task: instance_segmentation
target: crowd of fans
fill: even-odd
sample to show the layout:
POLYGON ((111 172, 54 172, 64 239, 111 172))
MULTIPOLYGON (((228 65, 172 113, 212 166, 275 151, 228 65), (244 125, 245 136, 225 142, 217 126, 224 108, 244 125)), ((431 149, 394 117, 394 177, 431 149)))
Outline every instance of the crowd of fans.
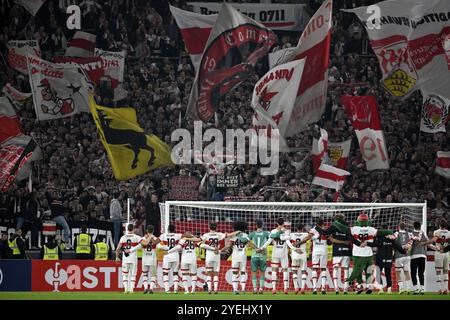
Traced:
MULTIPOLYGON (((194 176, 199 180, 210 170, 205 186, 200 191, 198 200, 223 200, 228 195, 226 190, 214 190, 214 175, 226 171, 240 176, 239 188, 233 195, 242 200, 275 201, 420 202, 427 200, 429 231, 433 231, 440 218, 448 218, 450 182, 433 173, 436 150, 447 150, 450 145, 450 128, 447 123, 447 133, 429 134, 419 132, 420 115, 422 100, 419 93, 404 101, 395 100, 378 84, 381 75, 376 58, 370 48, 364 28, 353 15, 339 11, 340 8, 371 4, 375 1, 334 1, 333 23, 328 95, 325 112, 320 123, 289 139, 289 144, 295 152, 281 154, 279 172, 272 176, 262 176, 255 165, 235 165, 210 167, 201 165, 175 166, 156 170, 125 182, 115 180, 104 149, 97 134, 97 129, 89 114, 82 114, 61 120, 37 122, 31 98, 17 111, 23 131, 36 139, 43 151, 43 160, 36 162, 33 168, 33 190, 30 194, 26 187, 19 183, 0 195, 0 219, 15 219, 20 225, 27 221, 34 225, 46 214, 56 217, 63 216, 66 221, 118 221, 110 212, 112 198, 118 200, 125 213, 126 199, 130 198, 133 218, 140 224, 145 220, 156 221, 159 213, 156 203, 169 200, 170 182, 172 177, 182 174, 194 176), (390 161, 390 170, 367 171, 349 121, 339 100, 340 95, 345 94, 371 94, 376 96, 390 161), (330 141, 353 140, 347 169, 351 174, 339 195, 333 199, 333 193, 310 184, 313 178, 312 164, 306 152, 310 150, 313 137, 318 135, 319 125, 328 131, 330 141)), ((38 39, 43 58, 50 60, 55 56, 64 54, 67 44, 73 33, 65 28, 67 15, 64 8, 70 4, 79 4, 82 10, 82 30, 96 34, 98 48, 112 51, 125 50, 127 55, 123 86, 128 92, 128 98, 114 102, 110 84, 106 81, 96 88, 96 99, 99 104, 107 106, 131 106, 136 109, 139 122, 146 132, 155 134, 171 145, 170 135, 178 126, 181 112, 181 126, 192 129, 194 123, 184 120, 190 90, 195 74, 174 20, 171 16, 166 1, 129 0, 81 1, 71 0, 47 1, 34 19, 19 5, 11 1, 0 1, 0 48, 3 58, 0 68, 0 86, 10 83, 20 91, 31 92, 27 78, 6 66, 7 41, 15 39, 38 39)), ((216 125, 220 128, 250 128, 253 113, 250 103, 254 83, 267 69, 267 61, 261 61, 256 68, 258 74, 225 97, 220 106, 216 125)), ((275 49, 295 46, 300 34, 296 32, 277 32, 280 41, 275 49)), ((322 1, 304 1, 312 13, 322 1)), ((169 1, 182 9, 190 9, 184 0, 169 1)))

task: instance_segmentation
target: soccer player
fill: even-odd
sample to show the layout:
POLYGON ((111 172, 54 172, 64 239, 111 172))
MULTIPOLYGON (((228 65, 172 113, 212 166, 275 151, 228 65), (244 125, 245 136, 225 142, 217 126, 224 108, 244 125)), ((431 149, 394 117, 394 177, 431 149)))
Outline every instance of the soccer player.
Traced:
MULTIPOLYGON (((165 293, 170 293, 169 282, 169 274, 171 270, 173 274, 174 293, 178 292, 179 279, 178 270, 179 268, 180 256, 177 250, 176 252, 167 253, 163 259, 163 278, 165 293)), ((161 243, 158 244, 158 248, 165 251, 168 251, 176 246, 182 235, 178 233, 175 233, 175 224, 169 224, 167 233, 163 233, 160 237, 161 243)))
POLYGON ((216 249, 219 249, 221 242, 226 239, 236 235, 240 233, 240 231, 236 231, 228 234, 219 232, 216 231, 217 227, 217 223, 210 223, 210 231, 201 237, 203 243, 199 246, 206 249, 205 265, 207 274, 206 280, 208 287, 208 291, 211 295, 213 287, 212 284, 212 279, 214 283, 214 293, 217 294, 218 293, 219 279, 218 274, 220 270, 220 252, 216 249))
POLYGON ((250 239, 246 233, 244 233, 246 226, 246 222, 235 222, 235 231, 239 231, 241 232, 237 235, 232 236, 229 240, 229 244, 220 250, 225 251, 232 246, 232 270, 233 276, 232 280, 233 292, 235 294, 239 294, 238 287, 239 281, 241 285, 241 292, 245 294, 246 278, 246 269, 247 263, 246 248, 249 243, 250 239))
POLYGON ((181 275, 185 291, 185 295, 189 293, 188 282, 188 277, 190 274, 192 287, 190 293, 195 293, 196 284, 197 280, 197 257, 195 249, 196 249, 197 244, 202 240, 193 236, 191 231, 186 231, 182 239, 180 239, 177 245, 168 251, 168 255, 178 251, 182 250, 181 259, 181 268, 180 266, 181 275))
POLYGON ((409 294, 411 290, 411 285, 410 264, 411 258, 408 252, 412 245, 413 241, 413 235, 405 230, 406 226, 404 222, 400 222, 398 226, 398 231, 388 238, 395 239, 397 245, 408 251, 405 254, 396 249, 395 252, 395 263, 396 275, 399 288, 399 294, 405 293, 409 294), (402 275, 402 270, 403 272, 403 278, 402 275))
POLYGON ((153 235, 154 229, 153 225, 148 225, 146 229, 145 235, 139 240, 139 244, 127 252, 131 253, 143 248, 142 267, 144 294, 148 293, 153 294, 153 291, 156 285, 157 267, 156 245, 161 241, 153 235), (148 277, 149 271, 151 276, 150 281, 150 290, 148 284, 148 277))
POLYGON ((118 262, 121 251, 124 251, 122 255, 122 278, 124 290, 124 293, 133 293, 135 285, 137 269, 138 257, 136 252, 128 252, 124 250, 130 250, 134 247, 138 245, 140 238, 139 236, 133 233, 134 228, 133 224, 128 224, 126 234, 121 237, 118 245, 116 251, 116 262, 118 262))
MULTIPOLYGON (((345 280, 349 277, 349 272, 350 258, 352 253, 351 246, 348 235, 339 231, 333 224, 327 229, 323 231, 323 235, 330 235, 330 240, 333 244, 333 282, 336 294, 339 294, 338 280, 341 276, 341 268, 343 271, 345 280)), ((343 214, 338 214, 334 217, 334 221, 340 221, 343 225, 348 225, 343 214)), ((344 288, 343 290, 344 294, 348 294, 348 283, 344 281, 344 288)))
POLYGON ((278 269, 280 266, 283 273, 284 293, 288 294, 289 279, 288 266, 289 268, 288 258, 288 254, 287 245, 286 241, 289 240, 289 231, 285 227, 283 218, 278 218, 277 223, 277 227, 270 232, 269 238, 266 242, 258 251, 261 252, 269 245, 273 243, 273 247, 271 259, 272 275, 272 293, 276 294, 277 275, 278 269))
POLYGON ((263 220, 257 220, 256 225, 257 229, 250 233, 249 237, 251 241, 251 246, 253 247, 251 259, 252 278, 253 292, 255 294, 259 292, 261 294, 263 293, 265 281, 265 273, 267 266, 267 259, 266 250, 258 251, 262 246, 269 238, 270 232, 262 230, 263 224, 263 220), (257 286, 258 274, 259 270, 259 291, 257 286))
POLYGON ((306 242, 303 241, 308 237, 308 233, 306 233, 303 225, 299 224, 296 228, 296 232, 290 234, 290 239, 286 241, 291 250, 292 271, 293 275, 292 275, 295 292, 295 294, 301 293, 305 295, 304 288, 306 284, 307 275, 307 271, 306 269, 307 265, 306 242), (298 279, 298 274, 301 269, 301 277, 302 278, 298 279))
POLYGON ((413 223, 414 230, 412 231, 413 237, 414 242, 411 251, 411 273, 414 290, 414 295, 420 294, 424 294, 424 277, 427 255, 427 250, 425 246, 421 245, 421 243, 429 240, 425 232, 421 231, 421 224, 418 220, 413 223), (419 281, 417 283, 417 277, 419 281))
POLYGON ((435 267, 437 278, 437 282, 440 283, 440 287, 439 294, 447 295, 448 291, 448 267, 449 261, 450 239, 450 232, 448 229, 448 225, 446 220, 442 219, 439 224, 440 228, 434 231, 433 237, 428 241, 422 243, 422 245, 426 245, 430 244, 435 243, 435 267))
POLYGON ((312 260, 312 265, 313 271, 312 275, 313 289, 313 294, 317 294, 317 283, 318 271, 320 271, 321 283, 321 288, 322 294, 326 294, 326 284, 327 276, 326 278, 327 258, 327 237, 321 233, 324 223, 323 219, 319 218, 316 223, 316 226, 312 228, 309 232, 307 236, 303 241, 311 239, 313 243, 312 260))

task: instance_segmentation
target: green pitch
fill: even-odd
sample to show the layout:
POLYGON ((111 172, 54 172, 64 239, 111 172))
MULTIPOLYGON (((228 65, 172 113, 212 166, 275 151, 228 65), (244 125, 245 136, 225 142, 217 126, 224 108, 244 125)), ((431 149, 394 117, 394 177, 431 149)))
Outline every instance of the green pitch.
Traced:
POLYGON ((294 295, 292 292, 287 295, 280 292, 274 295, 270 292, 266 292, 261 295, 256 295, 249 293, 234 295, 230 292, 226 292, 210 295, 204 292, 186 295, 183 293, 173 294, 157 293, 144 295, 142 292, 136 292, 132 294, 127 294, 116 292, 60 292, 56 293, 50 292, 0 292, 0 300, 450 300, 450 295, 440 295, 432 293, 427 293, 424 295, 400 295, 396 293, 390 295, 386 294, 379 295, 375 294, 368 295, 364 294, 358 295, 354 293, 335 295, 333 291, 324 295, 320 294, 314 295, 310 293, 303 295, 294 295))

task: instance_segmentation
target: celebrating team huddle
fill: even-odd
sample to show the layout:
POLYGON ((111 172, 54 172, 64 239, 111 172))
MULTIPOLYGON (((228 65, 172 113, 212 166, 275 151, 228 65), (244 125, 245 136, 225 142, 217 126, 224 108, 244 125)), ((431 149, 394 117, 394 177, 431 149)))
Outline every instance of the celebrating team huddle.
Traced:
MULTIPOLYGON (((232 289, 234 294, 245 293, 247 278, 247 248, 251 248, 251 281, 254 293, 262 294, 266 283, 265 275, 267 267, 268 256, 267 251, 271 245, 270 257, 272 293, 277 294, 278 276, 282 274, 283 292, 288 295, 291 274, 295 294, 304 294, 308 279, 307 260, 307 242, 310 241, 312 246, 312 269, 311 278, 313 295, 320 291, 326 295, 327 277, 328 245, 333 244, 332 276, 335 293, 340 294, 339 281, 343 270, 343 293, 346 295, 356 280, 355 292, 359 294, 363 292, 369 294, 375 289, 383 293, 383 287, 380 283, 380 270, 384 268, 389 293, 392 285, 390 277, 393 256, 395 259, 395 267, 400 293, 411 292, 411 259, 420 254, 428 246, 435 250, 436 273, 441 287, 440 293, 447 294, 448 282, 448 264, 450 236, 446 221, 442 221, 440 229, 436 230, 432 239, 428 239, 419 228, 413 232, 406 232, 404 224, 400 223, 396 233, 385 226, 379 230, 372 227, 367 214, 362 213, 351 228, 342 215, 337 213, 332 224, 325 228, 324 220, 318 219, 315 226, 308 230, 304 225, 297 225, 289 231, 283 218, 276 220, 276 227, 270 232, 263 230, 263 220, 256 221, 256 230, 246 234, 247 223, 243 222, 234 222, 234 232, 228 233, 217 232, 217 223, 210 223, 210 231, 199 237, 194 236, 191 231, 176 234, 175 225, 169 225, 167 231, 158 238, 153 233, 153 226, 148 226, 143 237, 134 234, 132 225, 127 225, 127 233, 120 240, 116 253, 117 260, 122 253, 122 277, 124 292, 132 293, 135 286, 138 260, 137 251, 143 248, 142 271, 144 293, 152 293, 156 287, 158 262, 156 248, 165 252, 162 263, 164 292, 170 293, 170 277, 172 273, 173 292, 178 293, 180 277, 186 294, 195 293, 197 285, 197 263, 199 250, 205 250, 206 287, 209 294, 217 294, 219 289, 219 274, 221 266, 221 254, 231 250, 232 289), (353 269, 350 275, 350 261, 353 261, 353 269), (373 248, 378 248, 375 260, 373 248)), ((414 294, 424 294, 423 277, 414 288, 414 294)))

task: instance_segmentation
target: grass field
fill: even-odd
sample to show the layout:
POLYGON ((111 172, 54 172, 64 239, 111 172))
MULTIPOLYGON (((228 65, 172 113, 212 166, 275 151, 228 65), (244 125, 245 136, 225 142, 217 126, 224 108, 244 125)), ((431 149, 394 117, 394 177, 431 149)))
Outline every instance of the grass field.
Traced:
POLYGON ((116 292, 60 292, 56 293, 50 292, 0 292, 0 300, 450 300, 450 295, 440 295, 432 293, 427 293, 424 295, 414 295, 384 294, 380 295, 376 294, 367 295, 365 294, 357 295, 354 293, 336 295, 333 293, 314 295, 310 293, 303 295, 295 295, 291 293, 287 295, 280 293, 274 295, 269 292, 259 295, 255 295, 250 293, 235 295, 231 293, 227 292, 220 293, 216 295, 210 295, 204 292, 186 295, 182 293, 174 294, 156 293, 151 295, 140 292, 136 292, 132 294, 127 294, 116 292))

